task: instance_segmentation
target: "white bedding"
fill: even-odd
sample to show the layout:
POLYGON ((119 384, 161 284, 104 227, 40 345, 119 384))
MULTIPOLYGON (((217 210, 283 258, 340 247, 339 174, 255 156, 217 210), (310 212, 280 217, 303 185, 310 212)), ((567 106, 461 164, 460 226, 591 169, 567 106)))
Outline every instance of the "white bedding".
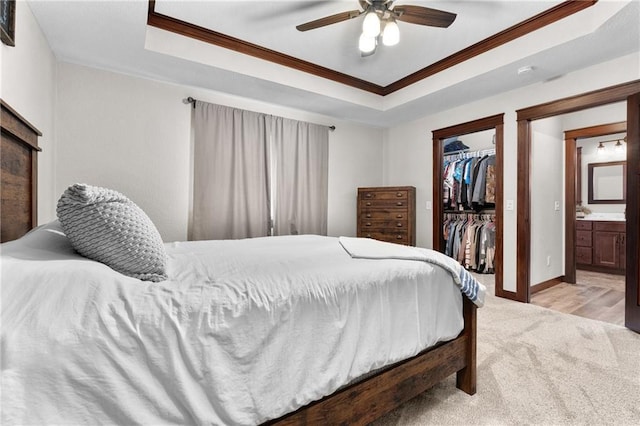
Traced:
POLYGON ((76 255, 56 222, 36 229, 22 239, 1 245, 2 311, 1 315, 2 381, 2 424, 256 424, 281 416, 328 394, 365 373, 414 355, 437 342, 455 338, 463 328, 462 296, 451 275, 436 265, 416 261, 352 259, 335 238, 316 236, 269 237, 243 240, 167 243, 169 281, 157 283, 145 282, 119 274, 105 265, 76 255))

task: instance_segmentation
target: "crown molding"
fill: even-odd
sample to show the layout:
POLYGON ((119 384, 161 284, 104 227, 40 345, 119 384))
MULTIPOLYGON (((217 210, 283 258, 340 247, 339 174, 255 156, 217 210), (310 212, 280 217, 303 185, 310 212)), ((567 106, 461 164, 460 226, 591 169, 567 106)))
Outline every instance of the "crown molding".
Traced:
POLYGON ((386 86, 381 86, 365 80, 334 70, 270 49, 168 16, 155 12, 155 0, 149 0, 147 24, 168 31, 271 62, 343 84, 381 96, 388 95, 470 59, 574 14, 594 5, 599 0, 568 0, 504 30, 396 81, 386 86))

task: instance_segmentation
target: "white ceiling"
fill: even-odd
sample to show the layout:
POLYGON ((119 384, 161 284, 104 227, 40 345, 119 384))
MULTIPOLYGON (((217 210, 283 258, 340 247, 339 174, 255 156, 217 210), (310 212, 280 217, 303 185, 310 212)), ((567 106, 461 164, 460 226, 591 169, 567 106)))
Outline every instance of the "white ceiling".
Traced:
POLYGON ((398 4, 413 4, 452 12, 458 15, 452 25, 446 29, 399 22, 402 44, 392 47, 380 46, 374 56, 362 58, 358 49, 358 39, 362 29, 362 17, 304 32, 297 31, 295 25, 326 16, 359 8, 357 0, 303 2, 279 1, 257 1, 209 2, 204 5, 200 2, 178 2, 166 0, 157 0, 155 8, 157 12, 262 46, 384 86, 537 14, 562 1, 516 1, 502 2, 401 0, 398 4))
MULTIPOLYGON (((560 76, 577 69, 640 51, 640 1, 601 0, 592 7, 396 92, 383 97, 335 82, 161 30, 146 25, 148 1, 144 0, 116 1, 28 1, 53 50, 60 60, 191 86, 204 88, 348 120, 386 127, 498 93, 560 76), (517 68, 533 65, 533 72, 518 76, 517 68)), ((396 4, 415 4, 457 13, 457 18, 449 28, 434 28, 400 22, 401 41, 396 47, 380 47, 374 56, 362 58, 356 48, 362 17, 306 32, 297 32, 296 25, 328 15, 358 8, 358 1, 181 1, 156 0, 156 12, 176 18, 384 86, 560 3, 556 1, 436 1, 398 0, 396 4)))

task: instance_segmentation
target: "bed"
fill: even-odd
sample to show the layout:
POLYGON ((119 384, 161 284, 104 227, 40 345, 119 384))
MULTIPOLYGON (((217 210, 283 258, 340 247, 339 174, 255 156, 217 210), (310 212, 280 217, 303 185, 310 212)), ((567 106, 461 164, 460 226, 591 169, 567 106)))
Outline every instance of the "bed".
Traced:
POLYGON ((458 389, 475 394, 476 303, 481 304, 483 290, 454 262, 437 252, 362 239, 325 237, 308 235, 225 241, 181 242, 164 244, 167 256, 167 279, 159 282, 142 281, 115 271, 106 264, 78 255, 60 223, 53 220, 2 246, 2 423, 221 424, 366 424, 455 373, 458 389))

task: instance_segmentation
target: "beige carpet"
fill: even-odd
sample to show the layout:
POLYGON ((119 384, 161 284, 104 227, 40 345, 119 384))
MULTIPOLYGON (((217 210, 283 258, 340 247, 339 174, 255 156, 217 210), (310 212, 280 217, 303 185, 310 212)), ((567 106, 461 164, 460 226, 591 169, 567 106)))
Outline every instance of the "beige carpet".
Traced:
MULTIPOLYGON (((471 425, 475 424, 498 425, 519 425, 528 424, 551 425, 579 424, 598 425, 640 425, 640 335, 619 326, 560 313, 543 308, 489 296, 484 307, 478 310, 477 381, 477 393, 472 397, 455 388, 455 375, 375 422, 375 426, 398 425, 471 425)), ((489 280, 489 293, 493 295, 493 286, 489 280)))

